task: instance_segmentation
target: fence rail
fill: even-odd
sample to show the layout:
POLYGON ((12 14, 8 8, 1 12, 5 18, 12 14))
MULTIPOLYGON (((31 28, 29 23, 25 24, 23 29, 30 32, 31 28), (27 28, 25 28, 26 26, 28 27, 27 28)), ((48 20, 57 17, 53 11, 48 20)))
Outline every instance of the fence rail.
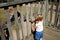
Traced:
POLYGON ((11 6, 20 5, 26 3, 24 4, 29 3, 36 2, 38 0, 21 0, 23 1, 19 0, 21 1, 10 2, 4 3, 0 3, 0 8, 3 8, 11 6))

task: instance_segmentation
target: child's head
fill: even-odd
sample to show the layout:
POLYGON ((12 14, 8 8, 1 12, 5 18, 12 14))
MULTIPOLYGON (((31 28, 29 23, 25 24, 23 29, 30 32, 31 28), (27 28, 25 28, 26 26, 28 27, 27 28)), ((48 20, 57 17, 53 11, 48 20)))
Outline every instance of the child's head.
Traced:
POLYGON ((9 10, 10 15, 13 15, 14 14, 14 10, 15 9, 11 8, 9 10))
POLYGON ((38 14, 37 21, 42 21, 43 19, 43 15, 42 14, 38 14))

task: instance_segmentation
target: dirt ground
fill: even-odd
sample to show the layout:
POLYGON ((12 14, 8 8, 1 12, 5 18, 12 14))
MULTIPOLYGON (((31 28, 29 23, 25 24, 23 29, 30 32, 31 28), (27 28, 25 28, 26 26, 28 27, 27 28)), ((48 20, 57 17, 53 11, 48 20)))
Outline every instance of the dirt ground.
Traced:
MULTIPOLYGON (((56 31, 55 30, 48 27, 44 27, 44 36, 43 40, 60 40, 60 32, 56 31)), ((14 31, 13 29, 13 34, 14 40, 17 40, 16 35, 15 29, 14 31)), ((20 30, 20 40, 22 38, 22 34, 20 30)), ((30 40, 34 40, 33 36, 30 36, 30 40)), ((27 40, 27 39, 26 38, 26 40, 27 40)))
POLYGON ((44 39, 42 40, 60 40, 60 32, 57 31, 53 29, 49 28, 44 28, 44 39))

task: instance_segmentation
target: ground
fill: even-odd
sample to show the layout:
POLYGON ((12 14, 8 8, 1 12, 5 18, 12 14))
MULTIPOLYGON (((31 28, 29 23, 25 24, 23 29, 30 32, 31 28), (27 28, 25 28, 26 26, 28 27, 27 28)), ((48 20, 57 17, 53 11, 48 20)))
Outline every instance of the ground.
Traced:
MULTIPOLYGON (((60 32, 55 30, 48 27, 44 27, 44 36, 43 40, 60 40, 60 32)), ((30 36, 29 40, 32 40, 33 40, 33 36, 30 36), (30 39, 30 38, 31 38, 32 39, 30 39)), ((13 34, 15 38, 14 40, 16 40, 15 33, 13 31, 13 34)), ((21 31, 20 32, 21 34, 21 31)), ((21 36, 20 35, 20 37, 21 37, 21 36)), ((27 39, 26 38, 26 40, 27 40, 27 39)))
POLYGON ((55 30, 48 27, 46 28, 44 28, 44 40, 60 40, 60 32, 55 30))

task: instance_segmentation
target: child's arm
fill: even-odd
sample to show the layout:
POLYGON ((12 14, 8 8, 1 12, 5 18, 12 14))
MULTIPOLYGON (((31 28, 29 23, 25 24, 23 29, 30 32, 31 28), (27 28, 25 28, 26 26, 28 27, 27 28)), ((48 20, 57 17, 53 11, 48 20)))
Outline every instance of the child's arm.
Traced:
POLYGON ((4 30, 4 34, 7 38, 6 30, 4 30))
POLYGON ((38 27, 34 24, 32 24, 33 29, 34 28, 36 28, 38 27))

